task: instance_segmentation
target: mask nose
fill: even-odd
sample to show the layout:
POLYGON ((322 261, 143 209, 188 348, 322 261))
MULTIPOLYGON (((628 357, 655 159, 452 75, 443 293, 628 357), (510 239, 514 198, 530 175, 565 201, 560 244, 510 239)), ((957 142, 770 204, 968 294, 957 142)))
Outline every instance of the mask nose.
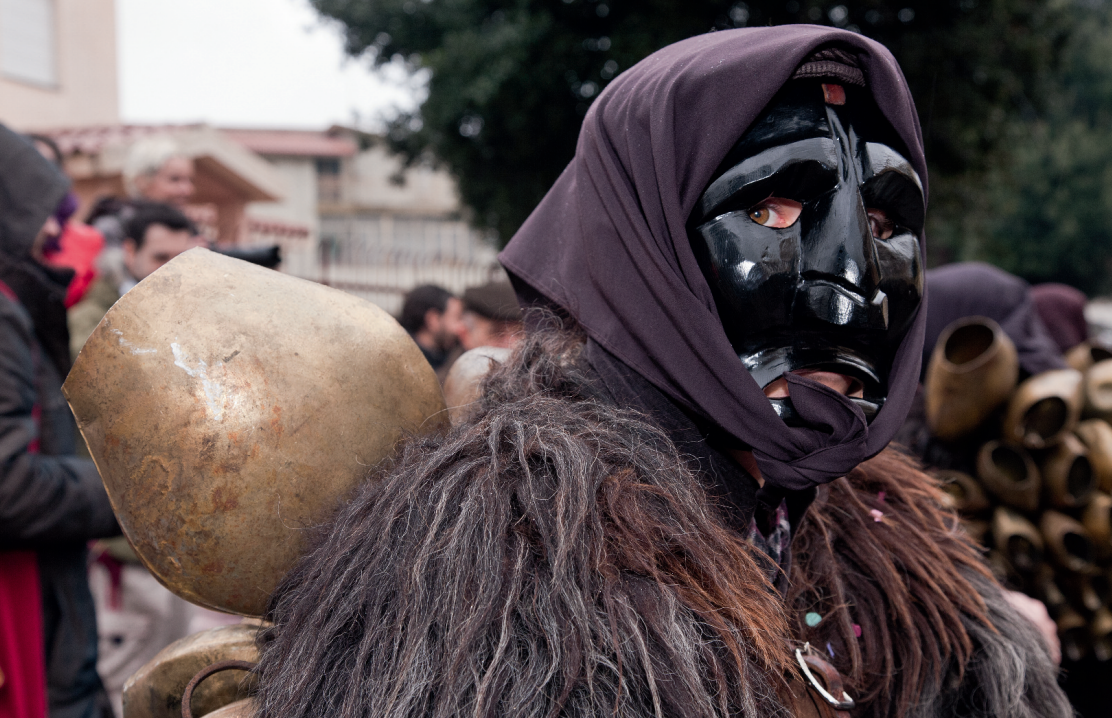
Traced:
POLYGON ((852 328, 885 330, 888 326, 888 302, 884 292, 879 289, 880 277, 878 258, 870 224, 854 173, 843 169, 843 179, 833 193, 815 202, 813 218, 802 244, 801 280, 797 298, 797 313, 826 323, 852 328))

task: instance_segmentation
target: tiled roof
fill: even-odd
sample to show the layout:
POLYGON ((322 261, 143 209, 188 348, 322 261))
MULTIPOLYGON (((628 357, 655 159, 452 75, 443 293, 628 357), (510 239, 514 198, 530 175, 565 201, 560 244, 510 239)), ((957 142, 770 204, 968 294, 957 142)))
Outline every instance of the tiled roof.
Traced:
POLYGON ((331 135, 324 132, 299 130, 228 129, 223 128, 219 131, 251 150, 262 155, 328 157, 349 157, 357 153, 358 147, 354 141, 348 137, 331 135))
POLYGON ((118 143, 128 143, 143 137, 155 134, 199 127, 201 125, 110 125, 69 128, 59 128, 40 131, 37 133, 47 135, 56 141, 64 155, 77 154, 97 154, 106 146, 118 143))
MULTIPOLYGON (((256 153, 264 155, 330 157, 349 157, 357 153, 359 147, 350 137, 339 136, 322 131, 292 130, 227 129, 219 128, 218 133, 256 153)), ((95 155, 107 146, 120 143, 128 143, 149 135, 200 128, 204 125, 116 125, 50 129, 39 132, 54 139, 64 155, 79 154, 95 155)))

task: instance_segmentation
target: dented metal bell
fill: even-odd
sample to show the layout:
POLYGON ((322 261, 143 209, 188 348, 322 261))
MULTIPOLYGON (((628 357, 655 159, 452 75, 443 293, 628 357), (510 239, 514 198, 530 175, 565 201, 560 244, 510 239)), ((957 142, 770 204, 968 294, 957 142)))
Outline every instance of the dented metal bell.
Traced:
MULTIPOLYGON (((201 670, 214 663, 231 659, 254 663, 260 659, 256 642, 259 625, 240 624, 211 629, 182 638, 168 646, 128 679, 123 691, 123 718, 178 718, 182 715, 181 702, 186 687, 201 670)), ((192 707, 195 715, 208 715, 249 695, 256 682, 254 675, 241 671, 228 671, 213 676, 198 686, 192 697, 192 707)))
POLYGON ((196 248, 176 258, 132 289, 109 311, 82 350, 63 388, 103 479, 122 528, 141 560, 164 585, 185 599, 220 611, 261 616, 276 585, 302 554, 309 530, 324 521, 404 436, 447 428, 445 405, 435 374, 407 333, 382 309, 355 296, 196 248))
POLYGON ((482 380, 495 368, 506 361, 511 353, 510 349, 484 346, 472 349, 462 354, 452 366, 445 379, 443 390, 452 426, 458 426, 467 421, 480 397, 482 380))
POLYGON ((926 418, 933 435, 945 441, 955 440, 975 430, 1001 405, 1006 402, 1016 385, 1020 373, 1016 347, 996 322, 988 318, 975 316, 960 319, 945 327, 934 349, 926 372, 924 394, 926 418))

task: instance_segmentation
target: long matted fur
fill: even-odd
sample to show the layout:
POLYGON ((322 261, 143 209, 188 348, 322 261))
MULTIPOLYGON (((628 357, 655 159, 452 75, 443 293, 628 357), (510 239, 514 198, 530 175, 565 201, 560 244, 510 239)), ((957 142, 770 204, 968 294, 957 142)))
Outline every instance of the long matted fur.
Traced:
POLYGON ((785 714, 786 685, 797 678, 789 658, 793 637, 830 651, 860 701, 854 718, 953 716, 1020 718, 1070 715, 1044 649, 1030 624, 1012 610, 941 502, 932 480, 891 449, 821 491, 793 543, 792 591, 786 604, 771 588, 752 548, 728 528, 668 439, 639 415, 597 402, 576 363, 577 340, 561 333, 537 332, 488 380, 474 420, 445 437, 412 441, 394 466, 366 487, 323 529, 316 548, 283 583, 271 607, 275 627, 264 635, 257 708, 260 718, 495 716, 776 716, 785 714), (808 627, 803 617, 813 610, 824 617, 817 627, 808 627))
POLYGON ((518 389, 563 374, 560 355, 540 350, 489 384, 486 406, 476 420, 443 438, 414 441, 383 479, 366 487, 336 518, 324 540, 284 582, 272 612, 275 627, 264 644, 257 715, 268 718, 409 718, 421 716, 596 717, 778 715, 790 667, 786 623, 779 600, 741 537, 725 526, 666 437, 636 416, 601 403, 518 389))
POLYGON ((937 482, 903 454, 889 448, 842 479, 823 487, 794 537, 790 596, 795 634, 822 650, 842 673, 861 706, 854 718, 966 716, 970 718, 1071 717, 1072 710, 1056 683, 1057 671, 1031 621, 1017 614, 980 560, 980 551, 960 529, 955 514, 945 508, 937 482), (805 615, 815 611, 823 620, 815 627, 807 626, 805 615))

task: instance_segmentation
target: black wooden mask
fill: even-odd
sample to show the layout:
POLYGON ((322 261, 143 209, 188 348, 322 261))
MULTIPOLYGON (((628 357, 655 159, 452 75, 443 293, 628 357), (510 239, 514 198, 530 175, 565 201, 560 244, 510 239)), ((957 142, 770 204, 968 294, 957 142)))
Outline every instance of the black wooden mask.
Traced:
MULTIPOLYGON (((765 388, 787 373, 805 370, 836 372, 850 378, 855 389, 849 394, 870 421, 885 401, 893 357, 918 310, 924 289, 919 242, 926 210, 921 181, 899 148, 901 144, 865 89, 801 79, 788 85, 735 145, 704 192, 689 219, 689 237, 715 298, 723 326, 744 367, 765 388)), ((788 425, 803 424, 788 398, 769 399, 788 425)))

